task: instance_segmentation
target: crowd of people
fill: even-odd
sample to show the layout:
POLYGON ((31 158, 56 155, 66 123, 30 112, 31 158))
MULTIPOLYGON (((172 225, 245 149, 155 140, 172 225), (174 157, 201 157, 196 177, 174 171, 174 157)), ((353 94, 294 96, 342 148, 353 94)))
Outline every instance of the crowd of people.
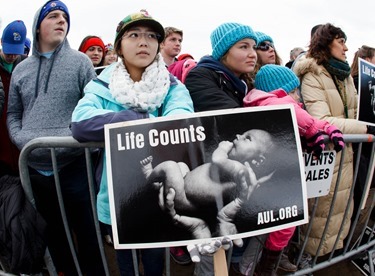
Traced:
MULTIPOLYGON (((330 253, 339 234, 338 248, 343 248, 345 238, 349 232, 351 218, 358 205, 354 204, 347 215, 344 209, 350 200, 350 190, 354 182, 353 167, 354 151, 351 144, 343 141, 343 134, 374 134, 374 128, 355 120, 358 104, 358 56, 375 65, 375 49, 364 45, 358 50, 351 67, 346 60, 346 34, 342 29, 329 23, 314 26, 308 50, 296 46, 290 53, 290 61, 284 66, 271 36, 260 31, 254 31, 251 26, 233 22, 223 23, 213 30, 210 37, 212 53, 198 59, 187 53, 181 54, 183 31, 175 27, 164 27, 145 10, 129 14, 112 28, 117 31, 113 42, 105 43, 100 37, 93 35, 85 36, 77 50, 71 48, 67 38, 71 21, 68 7, 61 0, 50 0, 39 8, 35 15, 32 33, 32 46, 23 20, 16 19, 4 28, 1 39, 0 66, 0 176, 19 176, 18 161, 20 152, 28 142, 38 137, 71 136, 80 142, 104 141, 104 124, 212 110, 281 104, 294 104, 303 148, 318 158, 324 149, 335 150, 337 155, 330 193, 320 199, 311 232, 306 236, 306 229, 302 226, 302 239, 308 239, 304 254, 307 259, 317 255, 322 256, 330 253), (341 152, 346 147, 337 197, 325 240, 320 244, 321 233, 328 216, 328 206, 332 204, 341 152), (323 134, 330 136, 330 143, 325 147, 323 134), (344 220, 343 229, 339 227, 344 220)), ((70 228, 75 237, 81 270, 85 275, 104 275, 94 224, 94 214, 92 213, 84 153, 80 148, 56 149, 61 187, 70 228)), ((57 271, 63 275, 77 275, 74 261, 71 257, 58 204, 54 174, 49 149, 37 149, 30 154, 28 165, 37 209, 47 223, 46 241, 57 271)), ((285 252, 295 231, 294 227, 234 242, 232 269, 239 275, 248 275, 255 270, 258 275, 276 275, 276 264, 280 259, 280 267, 286 271, 297 271, 297 267, 285 252), (261 257, 256 259, 260 242, 262 249, 261 257)), ((112 233, 105 154, 94 152, 93 156, 99 160, 95 170, 97 187, 97 214, 107 241, 111 243, 112 233)), ((164 268, 164 248, 139 249, 145 275, 162 275, 164 268)), ((116 250, 117 265, 121 275, 133 275, 134 269, 131 250, 116 250)), ((195 266, 195 275, 214 275, 212 254, 202 254, 195 266)), ((174 247, 169 250, 174 260, 180 264, 191 263, 190 247, 174 247)), ((166 195, 171 203, 167 207, 175 222, 187 226, 173 208, 174 194, 185 185, 181 177, 182 184, 177 187, 171 182, 171 192, 166 195)), ((229 205, 218 211, 218 221, 228 223, 233 223, 233 216, 223 218, 223 214, 242 207, 229 205)), ((246 179, 253 179, 255 169, 254 162, 240 165, 250 176, 246 179)), ((250 135, 263 137, 256 146, 260 148, 266 143, 265 134, 252 131, 250 135)), ((148 168, 147 179, 153 178, 161 169, 148 168)), ((220 145, 217 149, 225 149, 228 158, 229 145, 220 145)), ((369 156, 367 151, 361 158, 368 165, 369 156)), ((210 166, 227 169, 214 162, 210 166)), ((153 159, 144 161, 146 167, 153 159)))

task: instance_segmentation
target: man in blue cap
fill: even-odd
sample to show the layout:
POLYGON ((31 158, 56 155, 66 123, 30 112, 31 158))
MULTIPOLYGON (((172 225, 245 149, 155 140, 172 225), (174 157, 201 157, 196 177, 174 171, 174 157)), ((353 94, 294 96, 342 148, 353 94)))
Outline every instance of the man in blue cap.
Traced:
POLYGON ((12 175, 18 175, 18 163, 19 151, 17 147, 11 142, 6 124, 7 103, 10 81, 12 73, 15 67, 22 61, 23 57, 21 56, 24 52, 24 45, 27 31, 24 22, 20 20, 15 20, 6 26, 1 37, 2 50, 0 50, 0 176, 7 174, 12 175))
MULTIPOLYGON (((97 76, 91 62, 86 55, 71 48, 67 39, 70 26, 70 15, 67 6, 60 0, 47 1, 35 14, 32 30, 33 38, 32 54, 17 67, 13 74, 10 87, 7 122, 10 136, 12 140, 20 150, 24 147, 26 143, 38 137, 65 136, 73 136, 69 127, 73 110, 83 95, 83 90, 86 84, 97 76)), ((65 209, 69 222, 69 226, 75 235, 81 272, 85 275, 104 275, 94 224, 93 213, 91 207, 84 153, 81 149, 66 148, 56 151, 57 163, 65 209)), ((28 158, 32 185, 38 211, 42 214, 48 224, 48 247, 57 270, 65 275, 79 275, 75 267, 66 239, 57 199, 54 177, 50 153, 48 149, 39 149, 31 152, 28 158)), ((22 54, 24 50, 24 41, 22 47, 22 54)))

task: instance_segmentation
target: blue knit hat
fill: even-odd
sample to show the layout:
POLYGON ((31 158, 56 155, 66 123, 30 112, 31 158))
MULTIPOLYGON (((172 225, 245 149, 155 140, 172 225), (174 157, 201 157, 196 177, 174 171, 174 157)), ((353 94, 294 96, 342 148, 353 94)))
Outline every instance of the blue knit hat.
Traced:
POLYGON ((243 39, 248 38, 253 39, 257 43, 258 39, 255 33, 250 26, 244 25, 237 23, 224 23, 215 29, 211 34, 212 56, 215 60, 220 60, 225 54, 234 44, 243 39))
POLYGON ((55 10, 60 10, 64 12, 67 16, 67 20, 68 26, 67 33, 69 32, 70 24, 70 17, 69 12, 67 7, 62 1, 56 0, 51 0, 47 2, 46 2, 41 9, 39 15, 36 27, 36 29, 39 29, 41 23, 46 16, 51 12, 55 10))
POLYGON ((268 41, 272 43, 274 43, 272 38, 268 35, 262 32, 255 32, 256 36, 257 34, 258 40, 258 44, 262 43, 260 42, 268 41))
POLYGON ((255 88, 267 92, 269 92, 280 88, 287 92, 288 94, 299 86, 300 82, 298 78, 292 70, 284 66, 271 64, 266 65, 262 66, 255 76, 255 88))

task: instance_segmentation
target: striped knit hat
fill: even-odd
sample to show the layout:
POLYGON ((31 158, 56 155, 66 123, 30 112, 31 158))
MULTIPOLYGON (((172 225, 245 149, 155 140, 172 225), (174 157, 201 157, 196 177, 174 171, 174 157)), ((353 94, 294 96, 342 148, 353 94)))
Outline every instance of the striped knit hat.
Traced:
POLYGON ((263 91, 268 92, 278 89, 282 89, 289 94, 292 91, 297 88, 301 84, 298 78, 292 70, 284 66, 271 64, 266 65, 262 66, 255 76, 255 88, 263 91))
POLYGON ((237 23, 224 23, 215 29, 211 34, 212 56, 215 60, 220 60, 225 54, 234 44, 243 39, 248 38, 253 39, 257 43, 258 39, 255 33, 250 26, 244 25, 237 23))
POLYGON ((258 44, 262 43, 260 42, 268 41, 272 43, 274 43, 272 38, 268 35, 262 32, 255 32, 258 38, 258 44))

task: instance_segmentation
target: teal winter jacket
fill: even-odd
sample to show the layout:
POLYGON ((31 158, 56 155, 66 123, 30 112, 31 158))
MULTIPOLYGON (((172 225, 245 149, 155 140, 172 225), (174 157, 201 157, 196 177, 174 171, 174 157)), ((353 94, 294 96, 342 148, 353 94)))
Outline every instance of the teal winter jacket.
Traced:
MULTIPOLYGON (((92 81, 87 84, 84 91, 85 95, 79 102, 72 115, 72 123, 71 127, 74 138, 81 142, 94 141, 104 141, 104 125, 106 124, 141 119, 151 117, 166 116, 193 113, 194 109, 192 101, 188 91, 184 85, 171 75, 170 78, 170 87, 161 107, 152 113, 134 111, 129 109, 115 100, 110 92, 108 86, 111 75, 117 63, 114 63, 101 72, 98 78, 92 81)), ((102 165, 97 169, 101 170, 95 174, 100 178, 100 186, 97 201, 98 217, 100 221, 107 224, 111 224, 107 180, 107 176, 105 160, 105 154, 102 154, 102 165)))

